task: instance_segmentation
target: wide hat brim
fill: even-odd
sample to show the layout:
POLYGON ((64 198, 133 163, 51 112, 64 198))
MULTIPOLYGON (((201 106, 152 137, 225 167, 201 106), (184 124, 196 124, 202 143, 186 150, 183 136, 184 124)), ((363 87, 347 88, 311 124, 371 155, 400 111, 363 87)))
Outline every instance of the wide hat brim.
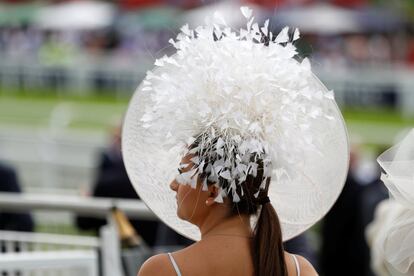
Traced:
MULTIPOLYGON (((300 157, 302 162, 291 165, 290 170, 296 176, 293 178, 287 178, 283 181, 272 178, 269 190, 269 197, 280 219, 284 241, 288 240, 300 234, 320 220, 330 209, 341 192, 348 172, 349 152, 348 138, 344 120, 334 100, 332 99, 327 102, 330 114, 334 119, 334 124, 327 125, 323 122, 315 123, 311 126, 322 142, 323 147, 319 148, 319 155, 312 150, 300 157)), ((169 185, 177 175, 177 170, 182 154, 181 149, 172 147, 167 149, 152 141, 151 137, 156 135, 154 131, 144 127, 141 121, 147 104, 151 103, 151 94, 143 90, 144 85, 140 84, 131 101, 126 115, 123 129, 122 150, 127 171, 133 185, 140 197, 160 220, 182 235, 193 240, 200 240, 200 231, 196 226, 177 218, 177 207, 175 192, 171 191, 169 185)), ((312 80, 312 85, 321 91, 327 92, 326 88, 314 74, 312 80)))

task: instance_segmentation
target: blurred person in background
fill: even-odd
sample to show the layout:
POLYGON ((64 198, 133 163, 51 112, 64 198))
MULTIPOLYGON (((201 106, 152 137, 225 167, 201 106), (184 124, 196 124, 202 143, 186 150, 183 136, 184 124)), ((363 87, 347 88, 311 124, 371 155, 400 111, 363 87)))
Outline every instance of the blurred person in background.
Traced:
MULTIPOLYGON (((360 216, 361 226, 359 235, 366 236, 365 233, 368 226, 373 220, 374 218, 375 211, 379 203, 388 198, 388 191, 383 183, 380 178, 381 172, 378 163, 375 163, 376 177, 371 181, 364 186, 360 196, 360 206, 361 204, 360 216)), ((371 260, 371 254, 366 237, 363 241, 362 248, 363 249, 362 253, 364 260, 364 266, 365 270, 363 275, 370 276, 376 275, 372 271, 370 266, 371 260)), ((377 152, 375 156, 379 156, 383 152, 386 150, 382 146, 377 152)))
MULTIPOLYGON (((338 200, 329 213, 325 217, 322 228, 322 246, 320 262, 321 270, 324 275, 352 275, 371 276, 375 275, 370 268, 371 254, 365 236, 365 231, 367 227, 373 220, 375 209, 380 202, 388 197, 387 191, 380 179, 380 170, 378 166, 362 169, 358 162, 360 151, 358 146, 354 145, 351 151, 350 164, 350 170, 343 190, 338 200)), ((379 152, 383 151, 382 147, 379 152)))
POLYGON ((322 245, 320 255, 320 267, 322 274, 327 276, 356 275, 363 276, 370 262, 366 263, 365 250, 365 238, 362 230, 363 226, 361 223, 361 201, 360 199, 363 188, 363 186, 354 175, 359 155, 359 149, 354 145, 351 150, 349 173, 343 189, 338 199, 332 208, 324 218, 321 231, 322 239, 322 245))
POLYGON ((354 35, 349 35, 345 40, 345 47, 346 59, 347 61, 349 66, 353 67, 357 67, 362 66, 368 62, 369 58, 369 51, 368 42, 369 44, 368 38, 364 35, 356 34, 352 34, 354 35))
MULTIPOLYGON (((122 126, 120 121, 112 130, 111 134, 112 138, 111 144, 100 155, 96 178, 92 193, 92 197, 106 197, 132 199, 140 199, 130 181, 127 174, 122 157, 121 148, 121 138, 122 126)), ((166 248, 188 245, 193 242, 177 234, 165 225, 157 221, 151 220, 142 220, 136 219, 130 221, 135 229, 142 237, 148 245, 152 247, 157 246, 161 252, 166 248)), ((107 220, 87 217, 77 217, 77 223, 78 227, 84 230, 93 230, 98 232, 101 227, 106 224, 107 220)))
MULTIPOLYGON (((23 231, 30 232, 34 230, 34 223, 32 218, 29 213, 19 213, 15 212, 11 213, 5 212, 0 212, 0 230, 23 231)), ((13 168, 0 163, 0 192, 22 193, 21 188, 18 182, 17 174, 13 168)))
POLYGON ((412 30, 409 37, 408 42, 407 51, 407 55, 406 60, 408 65, 410 66, 414 66, 414 30, 412 30))
MULTIPOLYGON (((118 123, 112 130, 111 134, 112 138, 111 144, 100 155, 96 178, 91 196, 96 197, 106 197, 132 199, 140 199, 131 184, 125 169, 121 151, 121 123, 118 123)), ((157 229, 159 224, 157 221, 149 220, 138 220, 131 220, 132 224, 138 233, 145 241, 150 246, 154 246, 156 238, 157 229)), ((97 232, 99 231, 100 227, 106 224, 107 220, 87 217, 77 217, 77 223, 78 227, 84 230, 93 230, 97 232)))

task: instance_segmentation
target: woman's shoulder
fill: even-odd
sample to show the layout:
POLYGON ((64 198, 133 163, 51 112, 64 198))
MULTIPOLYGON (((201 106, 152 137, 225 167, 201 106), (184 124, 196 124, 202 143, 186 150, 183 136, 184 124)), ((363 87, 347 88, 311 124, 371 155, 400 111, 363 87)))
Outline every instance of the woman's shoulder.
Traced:
POLYGON ((197 250, 194 250, 195 245, 192 245, 177 251, 170 253, 166 253, 155 255, 149 258, 141 267, 139 271, 138 276, 158 275, 161 276, 176 276, 177 273, 168 254, 170 254, 177 266, 180 271, 183 269, 181 265, 185 264, 184 260, 190 259, 196 255, 197 250))
POLYGON ((312 264, 305 258, 299 255, 293 254, 291 254, 287 252, 285 252, 285 257, 288 268, 289 275, 297 275, 296 273, 296 269, 294 261, 293 256, 295 256, 298 262, 300 270, 300 275, 303 276, 317 276, 318 274, 312 264))
POLYGON ((305 258, 301 256, 297 255, 295 256, 297 257, 300 267, 301 271, 301 275, 306 276, 317 276, 318 274, 317 272, 311 263, 305 258))
POLYGON ((141 267, 138 273, 138 276, 149 276, 153 275, 168 276, 173 276, 177 275, 168 256, 168 254, 159 254, 151 257, 146 261, 144 263, 141 267))

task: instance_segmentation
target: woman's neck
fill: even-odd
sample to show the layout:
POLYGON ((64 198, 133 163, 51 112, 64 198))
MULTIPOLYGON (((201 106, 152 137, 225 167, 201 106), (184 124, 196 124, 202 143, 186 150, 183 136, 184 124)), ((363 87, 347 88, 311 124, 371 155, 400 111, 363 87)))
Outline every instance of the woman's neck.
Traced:
POLYGON ((205 219, 203 223, 199 226, 202 238, 203 239, 210 236, 232 236, 245 237, 247 238, 252 236, 250 224, 250 217, 247 215, 240 215, 230 216, 222 215, 215 213, 217 214, 212 214, 205 219))

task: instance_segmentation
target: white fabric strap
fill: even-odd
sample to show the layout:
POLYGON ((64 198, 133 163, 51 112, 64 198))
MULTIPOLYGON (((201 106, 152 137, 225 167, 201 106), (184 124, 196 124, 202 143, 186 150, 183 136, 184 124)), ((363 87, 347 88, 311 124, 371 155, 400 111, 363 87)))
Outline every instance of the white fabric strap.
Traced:
POLYGON ((292 257, 295 263, 296 268, 297 276, 300 276, 300 266, 296 256, 293 254, 291 254, 292 257))
POLYGON ((181 276, 181 273, 177 264, 172 256, 172 254, 171 253, 167 253, 174 268, 177 274, 177 276, 181 276))

